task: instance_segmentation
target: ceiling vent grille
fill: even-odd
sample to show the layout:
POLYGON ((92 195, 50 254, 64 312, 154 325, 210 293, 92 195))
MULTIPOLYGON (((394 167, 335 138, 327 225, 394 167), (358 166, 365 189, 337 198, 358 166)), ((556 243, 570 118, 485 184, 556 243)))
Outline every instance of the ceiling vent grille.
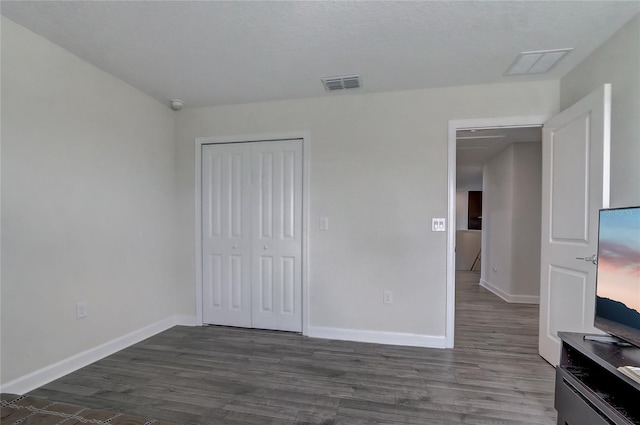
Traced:
POLYGON ((574 48, 548 50, 525 52, 521 52, 505 73, 507 76, 511 75, 542 74, 547 72, 552 68, 574 48))
POLYGON ((359 75, 350 75, 346 76, 326 77, 321 79, 327 91, 331 91, 347 89, 357 88, 361 86, 361 80, 359 75))

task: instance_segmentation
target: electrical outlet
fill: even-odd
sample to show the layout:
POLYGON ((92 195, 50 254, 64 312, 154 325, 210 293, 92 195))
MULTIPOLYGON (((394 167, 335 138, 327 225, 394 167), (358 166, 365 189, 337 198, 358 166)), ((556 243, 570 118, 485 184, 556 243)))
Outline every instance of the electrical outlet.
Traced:
POLYGON ((384 290, 386 291, 383 291, 383 303, 386 304, 392 304, 393 302, 393 295, 392 291, 388 290, 384 290))
POLYGON ((88 314, 87 305, 86 301, 76 302, 76 318, 79 319, 86 317, 87 317, 88 314))

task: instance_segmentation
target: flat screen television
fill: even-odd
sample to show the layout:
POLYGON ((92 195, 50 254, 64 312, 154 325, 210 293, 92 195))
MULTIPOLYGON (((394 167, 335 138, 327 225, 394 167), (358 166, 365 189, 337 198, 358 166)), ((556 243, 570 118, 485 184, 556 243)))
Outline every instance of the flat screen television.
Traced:
POLYGON ((607 333, 640 347, 640 207, 603 209, 599 211, 599 221, 597 265, 596 296, 594 326, 607 333))

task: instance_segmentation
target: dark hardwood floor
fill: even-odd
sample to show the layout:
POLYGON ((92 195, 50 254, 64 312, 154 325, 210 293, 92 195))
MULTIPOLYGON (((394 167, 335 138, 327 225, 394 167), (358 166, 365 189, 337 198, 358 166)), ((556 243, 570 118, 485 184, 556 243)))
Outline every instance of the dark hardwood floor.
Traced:
POLYGON ((554 369, 537 355, 538 306, 510 305, 478 285, 479 275, 474 272, 462 272, 457 277, 456 346, 453 350, 414 348, 307 338, 291 333, 218 327, 175 327, 35 390, 28 394, 57 401, 151 417, 182 424, 402 424, 555 425, 553 403, 554 369))

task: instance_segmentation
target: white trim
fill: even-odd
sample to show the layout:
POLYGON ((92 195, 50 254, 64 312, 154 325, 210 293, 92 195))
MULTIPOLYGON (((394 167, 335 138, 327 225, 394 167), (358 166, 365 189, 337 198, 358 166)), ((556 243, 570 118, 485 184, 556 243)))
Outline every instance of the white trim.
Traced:
POLYGON ((195 322, 195 317, 189 316, 172 316, 97 346, 25 375, 3 384, 0 391, 4 393, 24 394, 68 374, 128 347, 177 325, 192 326, 195 322))
POLYGON ((410 346, 432 348, 445 348, 445 337, 418 334, 391 332, 337 328, 308 326, 308 337, 318 338, 360 342, 374 343, 391 345, 410 346))
POLYGON ((195 186, 194 190, 195 206, 195 292, 196 296, 195 299, 196 323, 202 325, 203 323, 202 298, 202 292, 203 290, 202 281, 202 206, 201 202, 202 198, 202 143, 197 137, 195 143, 195 186))
POLYGON ((448 219, 447 241, 446 290, 446 312, 445 339, 447 348, 453 348, 454 344, 455 300, 455 223, 456 211, 455 207, 456 195, 456 131, 462 129, 496 128, 503 127, 522 127, 541 126, 551 116, 545 115, 537 115, 535 116, 528 116, 493 118, 457 120, 450 120, 448 124, 448 219))
POLYGON ((608 83, 603 85, 603 111, 604 115, 603 126, 603 183, 602 204, 602 208, 610 208, 610 179, 611 171, 610 167, 611 163, 611 141, 612 91, 612 83, 608 83))
POLYGON ((195 139, 195 251, 196 255, 195 264, 195 274, 196 278, 195 287, 196 316, 195 321, 196 325, 203 325, 202 300, 202 230, 201 226, 202 172, 202 146, 208 144, 235 143, 269 141, 300 139, 303 144, 303 174, 302 205, 302 328, 303 335, 308 335, 309 311, 309 286, 308 282, 309 270, 309 240, 308 236, 310 201, 310 132, 295 132, 293 133, 277 133, 212 137, 199 137, 195 139))
POLYGON ((174 317, 173 315, 174 322, 174 326, 200 326, 200 325, 197 321, 195 316, 189 315, 175 315, 174 317))
POLYGON ((302 328, 302 334, 307 336, 310 320, 310 309, 309 304, 310 296, 309 273, 309 233, 310 223, 309 219, 310 209, 311 188, 310 183, 310 168, 311 162, 310 133, 303 133, 303 170, 302 229, 302 328))
POLYGON ((513 295, 508 293, 504 291, 500 288, 484 279, 480 279, 479 285, 483 287, 490 291, 501 298, 505 301, 509 303, 530 304, 540 304, 540 297, 531 295, 513 295))
POLYGON ((445 330, 445 344, 446 348, 454 348, 455 307, 455 249, 456 209, 455 210, 456 201, 456 132, 458 128, 454 121, 449 121, 448 136, 448 214, 446 268, 446 307, 445 330))

